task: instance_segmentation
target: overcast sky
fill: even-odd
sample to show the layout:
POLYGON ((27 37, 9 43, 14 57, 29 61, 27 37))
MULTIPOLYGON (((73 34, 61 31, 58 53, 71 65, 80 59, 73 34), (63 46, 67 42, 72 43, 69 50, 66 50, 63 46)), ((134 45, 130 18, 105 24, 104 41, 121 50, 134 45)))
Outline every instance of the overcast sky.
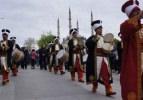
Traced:
MULTIPOLYGON (((90 16, 91 10, 93 11, 94 19, 100 19, 103 21, 104 33, 110 32, 116 35, 114 36, 116 36, 119 31, 120 23, 124 21, 127 18, 126 15, 121 12, 121 5, 127 0, 0 0, 0 29, 5 28, 7 28, 11 30, 11 32, 10 36, 16 36, 17 38, 17 43, 18 41, 21 46, 26 38, 31 37, 38 39, 42 33, 50 31, 52 31, 52 33, 56 35, 57 33, 57 20, 58 16, 60 19, 61 29, 61 36, 62 38, 67 36, 68 34, 68 10, 70 6, 72 13, 72 27, 76 27, 76 23, 78 19, 79 21, 80 34, 85 36, 88 37, 91 35, 90 20, 90 16)), ((143 8, 143 4, 142 0, 139 0, 141 8, 143 8)))

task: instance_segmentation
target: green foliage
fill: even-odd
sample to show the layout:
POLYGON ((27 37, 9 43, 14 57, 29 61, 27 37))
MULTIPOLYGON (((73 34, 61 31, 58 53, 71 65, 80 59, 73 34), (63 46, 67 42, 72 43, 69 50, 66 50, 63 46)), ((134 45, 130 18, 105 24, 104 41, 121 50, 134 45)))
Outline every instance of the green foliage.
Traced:
POLYGON ((39 40, 38 41, 38 45, 40 48, 43 47, 47 47, 49 43, 50 43, 54 40, 55 36, 51 34, 53 33, 49 32, 46 34, 42 34, 39 40))
POLYGON ((116 46, 119 41, 118 39, 114 38, 114 42, 116 46))

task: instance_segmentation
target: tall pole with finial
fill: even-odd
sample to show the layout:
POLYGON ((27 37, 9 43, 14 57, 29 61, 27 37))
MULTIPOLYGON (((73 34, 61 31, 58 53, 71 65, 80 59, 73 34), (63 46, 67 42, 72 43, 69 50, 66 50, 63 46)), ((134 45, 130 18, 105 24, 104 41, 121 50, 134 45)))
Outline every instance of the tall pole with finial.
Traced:
POLYGON ((71 9, 69 7, 69 34, 72 27, 72 20, 71 13, 71 9))
POLYGON ((77 19, 77 29, 79 33, 79 23, 77 19))
MULTIPOLYGON (((91 24, 93 21, 93 14, 91 10, 91 24)), ((94 33, 92 26, 91 27, 91 35, 95 34, 94 33)))
POLYGON ((60 37, 60 21, 58 17, 57 24, 57 35, 59 39, 60 37))

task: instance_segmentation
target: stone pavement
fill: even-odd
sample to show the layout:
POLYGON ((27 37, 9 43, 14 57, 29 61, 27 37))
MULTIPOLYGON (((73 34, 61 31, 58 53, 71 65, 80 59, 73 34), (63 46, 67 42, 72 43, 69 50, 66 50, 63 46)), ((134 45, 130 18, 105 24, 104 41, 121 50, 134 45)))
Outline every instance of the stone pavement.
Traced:
MULTIPOLYGON (((84 83, 85 84, 76 82, 78 81, 72 82, 70 79, 69 73, 68 72, 64 75, 63 76, 59 75, 56 75, 47 71, 42 71, 38 69, 33 70, 30 69, 26 70, 20 70, 19 72, 19 76, 17 77, 10 77, 10 83, 6 86, 1 86, 0 84, 0 100, 121 100, 120 92, 119 77, 118 75, 114 74, 114 81, 113 88, 117 93, 118 94, 112 97, 106 97, 105 95, 105 91, 104 86, 100 85, 99 86, 97 92, 98 93, 91 93, 91 86, 89 86, 84 83)), ((1 80, 1 76, 0 78, 1 80)))

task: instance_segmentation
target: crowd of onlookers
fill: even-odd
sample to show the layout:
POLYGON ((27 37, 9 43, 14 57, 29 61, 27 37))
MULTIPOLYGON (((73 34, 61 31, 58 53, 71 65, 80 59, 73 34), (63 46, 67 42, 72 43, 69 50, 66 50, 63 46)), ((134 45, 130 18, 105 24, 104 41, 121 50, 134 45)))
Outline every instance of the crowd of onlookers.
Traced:
POLYGON ((21 66, 22 69, 27 69, 27 66, 30 65, 31 67, 31 69, 35 69, 36 66, 40 66, 41 71, 43 69, 47 70, 47 66, 46 68, 47 64, 47 53, 45 48, 41 48, 37 50, 33 49, 32 50, 28 50, 26 47, 22 47, 21 50, 22 50, 24 54, 24 58, 20 61, 22 62, 19 62, 21 66))

